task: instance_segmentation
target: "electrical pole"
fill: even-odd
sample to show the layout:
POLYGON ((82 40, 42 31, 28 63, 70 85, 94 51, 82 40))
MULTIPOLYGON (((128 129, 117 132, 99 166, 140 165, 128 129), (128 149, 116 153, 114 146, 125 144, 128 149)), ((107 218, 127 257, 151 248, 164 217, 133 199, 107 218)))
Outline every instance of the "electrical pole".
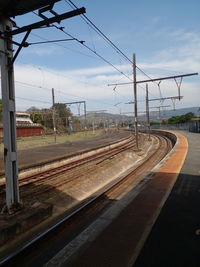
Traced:
POLYGON ((95 133, 95 114, 97 113, 94 113, 92 124, 93 132, 94 135, 95 133))
POLYGON ((148 135, 148 141, 150 141, 151 140, 150 135, 150 125, 149 110, 149 104, 148 89, 148 84, 146 84, 146 117, 147 121, 148 135))
POLYGON ((80 118, 80 107, 81 103, 78 103, 78 115, 80 118))
POLYGON ((93 131, 93 135, 95 132, 95 119, 96 115, 95 117, 96 113, 103 113, 107 111, 108 110, 97 110, 95 111, 88 111, 87 114, 91 113, 89 114, 93 113, 93 119, 92 123, 93 131))
POLYGON ((136 56, 137 55, 133 54, 133 82, 134 98, 134 116, 135 134, 136 146, 136 150, 139 150, 138 143, 138 124, 137 107, 137 90, 136 73, 136 56))
POLYGON ((86 127, 87 129, 86 124, 86 101, 84 101, 84 129, 86 133, 86 127))
POLYGON ((54 88, 52 88, 52 112, 53 124, 54 138, 55 144, 56 142, 56 128, 55 113, 55 101, 54 88))
MULTIPOLYGON (((17 153, 16 130, 16 125, 15 102, 14 75, 14 73, 12 61, 13 57, 12 38, 2 38, 0 44, 0 53, 1 75, 1 81, 3 109, 3 116, 4 138, 4 158, 5 166, 6 188, 6 210, 9 212, 12 208, 16 208, 20 206, 19 192, 18 175, 18 164, 17 153)), ((0 32, 6 33, 12 30, 12 25, 10 20, 1 17, 0 26, 0 32)))
POLYGON ((16 211, 21 206, 19 194, 18 171, 17 145, 16 138, 16 122, 15 99, 14 76, 14 63, 22 47, 26 47, 25 41, 26 41, 32 29, 38 29, 56 22, 60 23, 63 19, 67 19, 85 13, 85 8, 75 10, 59 15, 56 14, 52 9, 53 5, 56 0, 49 0, 45 1, 34 1, 30 3, 30 1, 24 1, 23 6, 17 5, 13 8, 13 6, 6 2, 0 6, 0 55, 1 77, 1 84, 3 108, 3 120, 4 142, 4 160, 6 184, 6 207, 1 211, 11 213, 16 211), (46 18, 41 21, 19 28, 17 30, 12 30, 13 22, 8 18, 24 14, 36 9, 43 8, 45 5, 45 11, 49 10, 55 15, 50 18, 46 18), (24 37, 21 43, 14 42, 12 38, 13 36, 25 32, 26 32, 24 37), (19 47, 13 56, 13 43, 19 47))
POLYGON ((160 106, 150 107, 150 109, 156 108, 157 110, 158 108, 158 118, 160 122, 160 126, 161 124, 161 108, 166 108, 171 106, 169 105, 165 105, 167 106, 160 106))
POLYGON ((68 102, 63 104, 67 105, 78 104, 79 105, 78 108, 78 114, 80 117, 80 106, 83 102, 84 106, 84 129, 86 132, 86 101, 75 101, 73 102, 68 102))
POLYGON ((173 109, 175 110, 175 100, 178 99, 180 100, 184 97, 179 95, 178 96, 166 97, 159 98, 153 99, 149 99, 149 101, 157 101, 155 100, 163 101, 169 99, 171 100, 173 105, 173 109))

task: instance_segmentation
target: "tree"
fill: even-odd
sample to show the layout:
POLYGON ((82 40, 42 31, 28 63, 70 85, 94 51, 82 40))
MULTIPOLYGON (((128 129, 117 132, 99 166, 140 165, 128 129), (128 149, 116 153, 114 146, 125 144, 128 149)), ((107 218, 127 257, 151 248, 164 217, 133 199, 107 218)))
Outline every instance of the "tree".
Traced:
POLYGON ((42 114, 40 113, 34 112, 30 114, 30 117, 33 122, 36 123, 42 124, 43 123, 42 114))
POLYGON ((29 108, 25 111, 28 112, 30 115, 31 120, 35 123, 40 123, 41 125, 43 121, 42 117, 41 110, 37 108, 34 106, 33 106, 29 108))
POLYGON ((36 113, 41 110, 35 107, 36 106, 32 106, 25 111, 29 113, 30 113, 30 114, 35 112, 36 113))
MULTIPOLYGON (((53 128, 53 107, 52 107, 49 109, 39 109, 33 106, 28 109, 27 110, 27 111, 30 115, 31 118, 34 123, 39 123, 48 128, 54 129, 53 128)), ((60 129, 59 130, 63 131, 70 123, 69 123, 72 117, 72 114, 70 109, 66 107, 66 105, 61 103, 57 103, 54 105, 55 111, 55 113, 56 127, 60 129)))
POLYGON ((69 122, 72 116, 71 110, 65 106, 67 105, 65 104, 59 103, 55 103, 54 107, 55 109, 56 116, 56 120, 57 124, 61 126, 65 126, 65 127, 69 125, 69 122))
POLYGON ((185 114, 185 118, 186 122, 190 121, 192 117, 193 118, 194 117, 194 113, 190 112, 185 114))
POLYGON ((190 121, 192 117, 193 118, 194 117, 194 113, 190 112, 183 115, 179 116, 174 116, 168 119, 168 123, 171 124, 185 123, 190 121))
POLYGON ((41 124, 48 128, 53 128, 53 124, 52 113, 52 109, 41 109, 40 114, 41 112, 42 120, 41 124))

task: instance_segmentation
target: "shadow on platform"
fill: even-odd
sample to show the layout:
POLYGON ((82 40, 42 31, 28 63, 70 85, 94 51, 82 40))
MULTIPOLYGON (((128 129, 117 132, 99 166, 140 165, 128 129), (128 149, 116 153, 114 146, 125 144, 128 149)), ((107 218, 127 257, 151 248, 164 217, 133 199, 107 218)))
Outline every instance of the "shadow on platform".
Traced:
POLYGON ((165 204, 162 209, 160 214, 149 235, 133 267, 172 267, 180 267, 187 266, 195 267, 200 266, 200 210, 199 206, 200 200, 200 176, 196 175, 182 174, 180 173, 176 182, 165 204))
MULTIPOLYGON (((35 238, 39 233, 43 231, 64 216, 65 212, 55 215, 54 212, 55 206, 59 204, 60 208, 67 210, 69 203, 77 201, 72 197, 68 195, 60 190, 50 185, 45 184, 41 185, 36 185, 32 184, 31 186, 27 186, 23 188, 20 188, 20 198, 24 206, 23 208, 14 214, 10 215, 0 215, 0 232, 1 236, 0 257, 0 261, 7 255, 8 255, 14 251, 20 249, 25 244, 35 238)), ((40 254, 40 249, 38 241, 34 246, 36 252, 40 254)), ((26 254, 27 255, 27 262, 30 256, 28 252, 32 253, 33 249, 32 247, 31 250, 27 249, 26 254)), ((17 266, 14 264, 16 259, 10 261, 8 266, 17 266)), ((23 262, 26 262, 26 257, 23 252, 22 266, 28 266, 23 264, 23 262)), ((2 204, 2 198, 1 201, 0 206, 3 206, 5 203, 5 196, 2 204)), ((46 242, 45 247, 53 244, 47 243, 46 242)), ((55 231, 54 233, 54 240, 55 238, 55 231)))

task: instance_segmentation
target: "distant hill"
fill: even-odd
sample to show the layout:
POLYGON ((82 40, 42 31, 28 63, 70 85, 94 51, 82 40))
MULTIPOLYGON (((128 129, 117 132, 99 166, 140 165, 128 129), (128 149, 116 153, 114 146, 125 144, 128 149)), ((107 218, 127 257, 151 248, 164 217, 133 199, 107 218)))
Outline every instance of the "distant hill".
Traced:
POLYGON ((169 118, 173 116, 180 116, 190 112, 194 113, 196 115, 200 115, 200 107, 190 107, 188 108, 184 108, 173 110, 169 110, 161 111, 161 117, 164 118, 169 118))
MULTIPOLYGON (((120 115, 118 114, 105 113, 101 112, 103 113, 88 113, 86 117, 87 117, 87 122, 89 123, 93 123, 94 120, 95 124, 104 123, 111 125, 112 124, 117 124, 123 122, 127 122, 131 123, 133 119, 133 116, 120 115)), ((82 121, 85 119, 83 114, 81 116, 77 118, 80 119, 82 121)))
MULTIPOLYGON (((87 114, 87 122, 89 123, 93 123, 91 122, 95 121, 95 123, 101 123, 106 122, 106 124, 115 124, 121 122, 127 122, 132 123, 133 119, 133 114, 132 116, 107 113, 102 113, 104 112, 100 113, 91 113, 87 114)), ((200 108, 198 107, 190 107, 188 108, 184 108, 173 110, 169 110, 161 111, 161 118, 163 119, 167 119, 173 116, 178 116, 183 115, 190 112, 194 113, 196 115, 200 115, 200 108)), ((156 119, 154 120, 158 119, 158 112, 156 111, 150 111, 150 115, 151 121, 154 117, 156 119)), ((146 120, 145 115, 140 116, 139 114, 139 119, 146 120)), ((78 118, 79 119, 82 121, 84 120, 84 116, 83 115, 78 118)))

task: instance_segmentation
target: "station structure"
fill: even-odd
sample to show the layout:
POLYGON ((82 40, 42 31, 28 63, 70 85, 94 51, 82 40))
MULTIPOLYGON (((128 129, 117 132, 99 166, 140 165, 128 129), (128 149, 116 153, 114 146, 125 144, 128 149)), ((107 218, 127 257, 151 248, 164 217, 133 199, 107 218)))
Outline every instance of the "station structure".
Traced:
POLYGON ((5 210, 11 211, 20 208, 20 202, 18 178, 18 165, 16 141, 16 122, 14 76, 14 63, 22 48, 27 46, 26 41, 32 30, 41 28, 42 27, 46 27, 55 22, 59 22, 65 19, 68 19, 81 14, 85 13, 85 7, 58 15, 53 9, 54 3, 61 0, 30 0, 32 1, 17 0, 13 2, 0 0, 0 39, 1 37, 0 48, 1 74, 2 99, 3 101, 3 115, 4 137, 4 151, 5 165, 6 187, 6 206, 5 210), (38 14, 42 19, 41 21, 19 28, 13 29, 15 24, 11 18, 16 16, 25 14, 34 10, 38 10, 38 14), (21 43, 18 43, 13 40, 13 36, 21 33, 25 33, 21 43), (47 18, 43 13, 48 11, 53 15, 51 18, 47 18), (19 47, 13 56, 13 44, 17 45, 19 47))

